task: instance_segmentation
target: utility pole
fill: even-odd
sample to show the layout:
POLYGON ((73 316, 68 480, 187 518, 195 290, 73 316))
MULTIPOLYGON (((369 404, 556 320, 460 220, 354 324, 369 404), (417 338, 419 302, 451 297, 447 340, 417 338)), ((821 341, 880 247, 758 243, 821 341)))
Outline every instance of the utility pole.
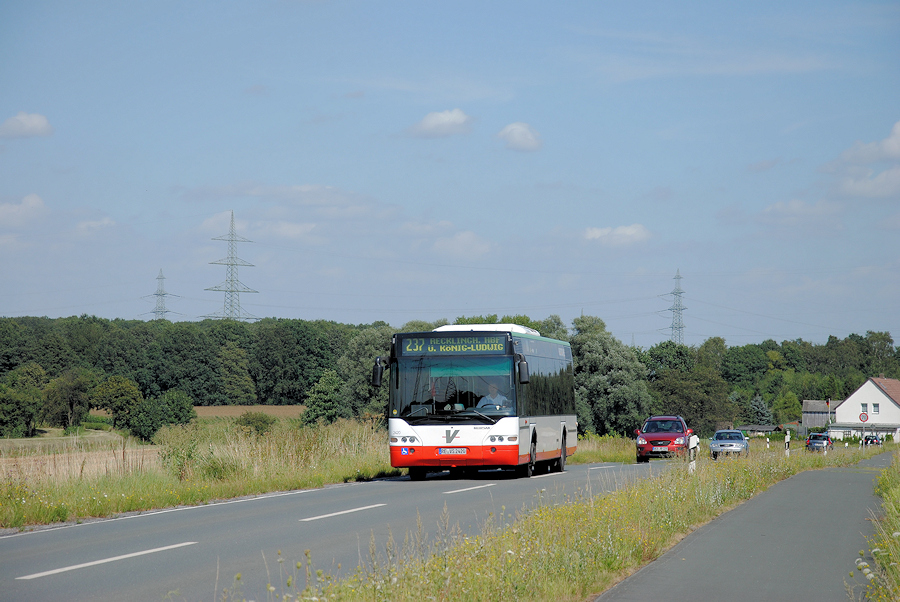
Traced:
POLYGON ((680 281, 682 278, 680 274, 680 269, 678 269, 674 278, 676 281, 676 286, 672 293, 674 296, 674 301, 673 306, 668 309, 673 312, 673 317, 671 327, 671 340, 677 344, 683 345, 684 327, 682 313, 686 307, 683 306, 682 297, 683 291, 680 285, 680 281))
POLYGON ((214 319, 249 320, 255 320, 260 319, 243 310, 240 304, 240 292, 257 293, 258 291, 251 289, 238 280, 238 266, 252 267, 253 265, 237 257, 236 248, 238 242, 253 242, 236 234, 233 211, 231 211, 230 229, 228 234, 211 239, 228 241, 228 257, 209 263, 226 266, 226 280, 222 283, 204 290, 225 292, 223 311, 202 317, 214 319))

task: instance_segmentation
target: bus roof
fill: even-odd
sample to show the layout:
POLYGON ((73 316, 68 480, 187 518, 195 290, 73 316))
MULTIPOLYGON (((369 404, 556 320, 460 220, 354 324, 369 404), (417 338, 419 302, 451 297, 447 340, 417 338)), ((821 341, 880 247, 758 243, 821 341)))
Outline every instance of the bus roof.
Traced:
POLYGON ((445 325, 434 329, 434 332, 466 332, 470 331, 489 332, 508 332, 520 334, 528 334, 537 336, 541 336, 537 330, 516 324, 466 324, 462 325, 445 325))

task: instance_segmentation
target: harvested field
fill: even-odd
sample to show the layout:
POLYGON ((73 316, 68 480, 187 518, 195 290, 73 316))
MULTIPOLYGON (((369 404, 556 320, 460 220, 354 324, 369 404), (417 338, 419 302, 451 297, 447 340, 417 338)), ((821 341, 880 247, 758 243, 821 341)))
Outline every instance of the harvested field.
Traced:
POLYGON ((102 451, 53 452, 48 454, 13 457, 0 457, 0 473, 10 480, 31 483, 46 481, 58 481, 79 478, 90 478, 107 475, 121 475, 149 470, 155 470, 160 467, 158 449, 154 446, 145 446, 123 449, 121 445, 102 451))
POLYGON ((260 412, 278 418, 299 418, 305 410, 305 406, 299 405, 283 406, 261 405, 255 405, 251 406, 195 406, 198 418, 234 417, 238 417, 247 412, 260 412))

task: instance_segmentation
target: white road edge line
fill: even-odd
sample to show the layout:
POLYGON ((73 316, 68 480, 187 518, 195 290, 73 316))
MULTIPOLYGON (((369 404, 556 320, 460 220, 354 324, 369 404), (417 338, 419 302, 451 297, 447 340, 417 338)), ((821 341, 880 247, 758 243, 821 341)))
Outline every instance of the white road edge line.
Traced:
POLYGON ((382 503, 343 511, 333 513, 329 514, 312 517, 307 518, 299 519, 300 522, 307 522, 327 518, 346 514, 370 509, 379 507, 387 505, 382 503))
POLYGON ((558 476, 563 473, 554 472, 550 472, 552 473, 547 473, 540 475, 534 475, 531 477, 532 479, 543 478, 558 476))
POLYGON ((449 491, 445 491, 444 494, 451 494, 469 491, 483 488, 490 487, 495 485, 495 483, 488 484, 477 486, 456 490, 449 491))
POLYGON ((594 467, 589 468, 589 470, 608 469, 615 468, 620 465, 612 465, 608 466, 604 466, 594 467))
POLYGON ((70 571, 88 567, 130 558, 178 548, 196 544, 199 542, 183 542, 183 543, 137 552, 76 565, 66 567, 16 578, 18 580, 28 580, 70 571))

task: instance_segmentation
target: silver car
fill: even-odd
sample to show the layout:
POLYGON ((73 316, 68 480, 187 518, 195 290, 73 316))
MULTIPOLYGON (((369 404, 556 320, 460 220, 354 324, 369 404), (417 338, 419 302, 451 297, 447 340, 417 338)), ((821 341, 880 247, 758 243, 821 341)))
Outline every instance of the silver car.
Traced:
POLYGON ((740 430, 718 430, 710 441, 710 454, 713 460, 721 454, 749 455, 749 441, 740 430))

